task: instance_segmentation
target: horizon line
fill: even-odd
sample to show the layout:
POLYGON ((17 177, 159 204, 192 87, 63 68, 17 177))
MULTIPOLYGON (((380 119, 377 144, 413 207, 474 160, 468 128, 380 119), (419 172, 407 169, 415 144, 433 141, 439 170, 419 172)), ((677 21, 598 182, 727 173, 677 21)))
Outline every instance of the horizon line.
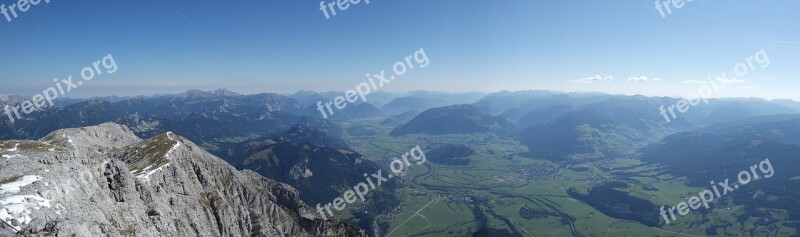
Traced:
MULTIPOLYGON (((650 98, 667 98, 680 99, 685 98, 680 96, 663 96, 655 95, 633 94, 612 93, 597 91, 567 91, 540 89, 510 90, 506 89, 492 92, 468 91, 460 91, 456 92, 452 91, 415 90, 403 91, 378 91, 369 94, 377 93, 400 94, 423 93, 430 93, 456 95, 463 94, 482 94, 486 96, 505 92, 509 93, 530 92, 551 92, 558 95, 563 94, 599 94, 613 96, 626 96, 633 97, 640 96, 650 98)), ((242 93, 230 90, 226 88, 220 88, 211 90, 195 89, 189 89, 184 91, 172 93, 156 93, 148 95, 134 95, 130 96, 108 95, 84 97, 60 97, 56 100, 67 99, 77 99, 88 100, 113 97, 128 98, 167 96, 173 95, 174 96, 195 91, 210 93, 214 93, 220 91, 232 92, 241 96, 247 96, 263 94, 274 94, 286 96, 290 96, 302 92, 311 92, 319 94, 330 93, 343 93, 346 91, 337 91, 333 90, 325 91, 319 91, 302 89, 289 93, 271 92, 267 91, 255 93, 242 93)), ((737 96, 731 96, 727 97, 708 97, 711 99, 760 99, 768 101, 781 100, 788 100, 800 103, 800 101, 793 98, 774 98, 770 99, 762 97, 752 96, 747 97, 737 96)), ((27 99, 33 95, 9 94, 0 94, 0 97, 19 96, 27 99)))

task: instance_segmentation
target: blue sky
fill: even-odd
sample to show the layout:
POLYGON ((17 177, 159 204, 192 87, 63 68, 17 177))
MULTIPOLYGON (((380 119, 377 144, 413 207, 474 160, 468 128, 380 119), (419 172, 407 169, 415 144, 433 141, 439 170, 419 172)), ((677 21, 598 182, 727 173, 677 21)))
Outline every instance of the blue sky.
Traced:
MULTIPOLYGON (((770 66, 751 71, 741 79, 743 83, 733 85, 713 96, 730 97, 800 98, 800 66, 800 1, 696 0, 662 18, 653 1, 589 1, 548 1, 514 0, 499 1, 411 0, 398 1, 378 0, 357 4, 329 19, 319 9, 319 1, 234 0, 230 1, 76 1, 53 0, 32 7, 9 23, 0 15, 0 41, 2 48, 0 79, 2 94, 33 94, 53 85, 52 78, 79 74, 80 69, 111 53, 120 68, 115 74, 103 75, 70 93, 69 97, 171 93, 193 89, 225 88, 245 93, 272 92, 288 93, 303 89, 324 91, 349 89, 365 80, 364 75, 390 69, 393 64, 422 47, 430 59, 430 66, 409 73, 382 88, 387 91, 431 90, 436 91, 485 91, 543 89, 570 91, 595 91, 626 94, 684 96, 698 89, 702 84, 686 83, 725 73, 732 76, 734 66, 761 49, 768 53, 770 66), (574 82, 594 75, 613 76, 614 80, 583 83, 574 82), (630 82, 628 77, 657 77, 662 81, 630 82)), ((7 6, 17 1, 1 0, 7 6)))

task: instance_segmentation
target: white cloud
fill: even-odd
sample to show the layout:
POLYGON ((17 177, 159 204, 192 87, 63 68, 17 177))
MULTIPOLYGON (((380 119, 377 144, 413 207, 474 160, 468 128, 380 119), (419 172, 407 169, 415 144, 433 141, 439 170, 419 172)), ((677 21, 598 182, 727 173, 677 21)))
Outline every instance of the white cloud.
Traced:
POLYGON ((733 78, 732 79, 720 78, 718 76, 717 81, 718 81, 724 84, 741 84, 746 83, 744 82, 746 81, 733 78))
POLYGON ((655 81, 653 82, 664 81, 660 78, 656 77, 650 78, 646 76, 640 76, 638 77, 630 77, 629 76, 628 81, 636 82, 640 82, 655 81))
POLYGON ((709 83, 708 81, 698 80, 685 80, 687 81, 683 81, 683 83, 688 84, 705 84, 709 83))
POLYGON ((610 81, 614 79, 614 77, 612 76, 606 76, 604 77, 599 75, 595 75, 595 76, 585 78, 576 80, 574 80, 571 82, 578 83, 591 83, 597 81, 610 81))

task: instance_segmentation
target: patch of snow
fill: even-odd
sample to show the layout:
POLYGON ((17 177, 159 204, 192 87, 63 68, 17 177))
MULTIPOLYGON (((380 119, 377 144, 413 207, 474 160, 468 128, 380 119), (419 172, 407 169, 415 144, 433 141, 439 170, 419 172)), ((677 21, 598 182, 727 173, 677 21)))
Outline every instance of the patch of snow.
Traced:
MULTIPOLYGON (((8 159, 19 157, 22 157, 18 154, 15 154, 11 155, 3 154, 2 157, 8 159)), ((6 152, 17 152, 18 150, 19 143, 16 143, 14 147, 10 149, 6 149, 6 152)))
POLYGON ((4 158, 9 159, 13 158, 22 157, 22 156, 18 154, 10 155, 5 155, 5 154, 1 156, 4 158))
POLYGON ((144 173, 136 176, 137 178, 141 179, 146 182, 150 180, 150 176, 157 172, 161 170, 165 167, 167 167, 171 164, 166 164, 154 169, 153 169, 152 165, 148 166, 143 169, 144 173))
POLYGON ((62 204, 58 203, 58 205, 57 203, 55 207, 56 211, 56 214, 61 215, 62 215, 62 211, 66 210, 66 209, 62 204))
MULTIPOLYGON (((167 167, 171 164, 167 163, 159 167, 152 167, 155 165, 149 165, 142 169, 142 174, 136 176, 137 178, 142 180, 146 182, 150 180, 150 176, 166 167, 167 167)), ((177 140, 174 138, 174 134, 172 132, 168 132, 167 137, 171 140, 175 142, 175 143, 165 155, 164 155, 167 160, 171 160, 170 154, 174 152, 176 150, 181 147, 181 142, 177 140)))
POLYGON ((34 175, 26 175, 24 176, 18 180, 13 182, 1 185, 0 186, 0 194, 5 194, 9 193, 11 194, 15 194, 20 192, 20 188, 31 184, 38 181, 42 180, 42 177, 34 175))
POLYGON ((18 149, 19 143, 16 143, 14 147, 15 148, 9 149, 6 150, 9 152, 14 152, 18 151, 18 149))
POLYGON ((71 138, 72 137, 67 136, 65 132, 64 134, 61 135, 65 138, 67 138, 68 143, 71 144, 74 149, 77 149, 77 146, 76 146, 71 138))
POLYGON ((174 134, 171 132, 167 132, 167 137, 171 140, 175 142, 175 143, 171 149, 165 154, 165 158, 168 160, 171 160, 170 155, 172 153, 176 150, 181 146, 181 142, 177 140, 174 138, 174 134))
POLYGON ((181 146, 181 143, 180 142, 176 142, 176 144, 166 153, 165 158, 169 160, 170 160, 170 154, 181 146))
POLYGON ((32 221, 31 215, 33 210, 38 210, 43 207, 50 208, 51 206, 50 200, 45 199, 38 195, 18 195, 14 196, 11 196, 4 199, 0 200, 0 219, 12 225, 12 227, 18 230, 32 221))

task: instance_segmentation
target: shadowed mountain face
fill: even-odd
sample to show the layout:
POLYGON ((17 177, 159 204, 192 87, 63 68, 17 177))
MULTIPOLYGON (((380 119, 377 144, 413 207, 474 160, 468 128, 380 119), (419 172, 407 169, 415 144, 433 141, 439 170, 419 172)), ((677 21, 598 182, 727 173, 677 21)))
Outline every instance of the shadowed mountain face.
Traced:
POLYGON ((641 160, 663 166, 663 171, 678 177, 683 176, 687 177, 691 186, 707 187, 710 181, 719 181, 730 178, 731 183, 737 183, 738 172, 756 170, 760 176, 757 182, 743 186, 728 194, 734 204, 745 206, 745 213, 741 214, 744 221, 749 217, 760 217, 768 224, 778 221, 800 221, 800 216, 790 215, 775 219, 774 213, 784 211, 791 213, 800 213, 800 193, 796 192, 800 187, 800 183, 796 180, 800 175, 800 169, 796 168, 800 157, 800 133, 795 132, 800 121, 796 116, 773 116, 717 125, 689 132, 669 136, 657 143, 648 146, 638 151, 637 156, 641 160), (763 163, 765 159, 769 159, 769 166, 763 163))
MULTIPOLYGON (((333 115, 329 115, 328 119, 338 122, 351 120, 356 119, 368 118, 378 116, 383 114, 384 112, 373 105, 369 103, 355 103, 347 105, 344 109, 335 111, 333 115)), ((312 116, 321 116, 320 112, 318 111, 316 106, 307 108, 307 112, 312 116)))
MULTIPOLYGON (((381 168, 374 162, 366 159, 360 154, 351 150, 343 140, 329 136, 322 132, 296 125, 284 134, 271 137, 247 141, 237 144, 231 144, 226 147, 226 160, 239 168, 252 170, 269 178, 292 185, 300 191, 302 199, 310 204, 327 203, 341 195, 341 186, 352 186, 364 181, 364 174, 374 174, 381 168)), ((385 189, 391 189, 395 187, 391 183, 381 187, 385 189)))
MULTIPOLYGON (((537 125, 543 125, 548 123, 568 113, 576 110, 575 106, 563 104, 557 104, 541 109, 534 110, 520 117, 517 121, 517 126, 521 128, 537 125)), ((502 116, 512 116, 503 114, 502 116)))
MULTIPOLYGON (((745 167, 767 158, 775 163, 790 162, 800 159, 796 155, 800 145, 800 132, 798 132, 799 117, 779 115, 756 118, 728 123, 723 123, 682 133, 671 135, 658 142, 638 150, 636 155, 643 160, 675 168, 674 172, 688 176, 695 185, 704 185, 708 175, 717 174, 720 172, 706 169, 709 167, 719 167, 723 170, 739 172, 736 167, 745 167)), ((795 172, 788 170, 784 172, 795 172)))
POLYGON ((357 228, 334 221, 325 221, 299 199, 299 193, 291 187, 265 178, 251 171, 239 171, 186 139, 171 133, 164 133, 146 140, 139 139, 127 127, 109 123, 91 127, 59 130, 37 141, 0 141, 0 206, 0 218, 12 225, 14 230, 7 226, 0 227, 0 234, 18 231, 27 235, 88 236, 183 236, 209 235, 233 236, 366 236, 357 228))
POLYGON ((390 125, 395 126, 401 124, 403 124, 409 121, 421 113, 418 111, 410 111, 404 113, 398 114, 385 119, 381 122, 381 125, 390 125))
POLYGON ((319 130, 308 128, 297 124, 292 126, 289 130, 282 134, 271 137, 270 140, 277 142, 285 142, 300 146, 308 144, 318 147, 335 148, 349 149, 349 145, 343 140, 337 137, 331 136, 319 130))
POLYGON ((631 153, 637 148, 656 141, 665 136, 678 131, 689 129, 691 125, 682 120, 677 120, 670 123, 665 123, 657 109, 662 102, 647 98, 633 98, 626 99, 611 99, 582 107, 576 111, 567 113, 545 124, 533 125, 523 130, 517 135, 520 141, 529 147, 532 156, 554 160, 590 158, 617 156, 631 153))
POLYGON ((731 101, 719 100, 712 102, 707 111, 703 111, 703 117, 696 119, 688 118, 695 124, 699 126, 705 126, 722 122, 727 122, 745 119, 758 116, 778 114, 796 114, 798 111, 785 106, 779 103, 769 103, 763 100, 735 100, 731 101))
POLYGON ((355 105, 354 106, 354 107, 349 110, 348 111, 348 115, 353 117, 356 118, 362 118, 371 117, 379 114, 382 112, 377 108, 369 103, 363 103, 355 105))
MULTIPOLYGON (((680 175, 686 175, 690 180, 690 184, 699 185, 705 185, 713 176, 732 177, 738 172, 769 157, 774 167, 791 167, 791 163, 800 160, 800 143, 796 142, 800 139, 800 133, 795 132, 800 119, 796 117, 777 116, 775 117, 765 117, 731 123, 721 124, 688 132, 671 135, 658 142, 638 150, 636 156, 645 161, 662 164, 673 173, 680 175), (717 167, 713 170, 708 168, 717 167)), ((800 169, 784 169, 781 175, 776 173, 777 177, 792 177, 800 174, 800 169)))
POLYGON ((410 111, 420 110, 424 110, 437 107, 448 105, 447 101, 440 99, 431 99, 415 97, 401 97, 393 100, 387 104, 383 106, 382 110, 392 113, 402 113, 410 111))
MULTIPOLYGON (((226 160, 239 168, 251 170, 268 178, 291 185, 298 189, 300 199, 313 205, 319 204, 324 205, 331 202, 342 195, 343 190, 351 188, 359 183, 364 182, 367 175, 377 174, 382 168, 376 163, 351 150, 343 140, 328 135, 320 131, 301 126, 295 125, 284 134, 237 143, 223 145, 226 160)), ((387 231, 385 226, 377 225, 376 219, 401 203, 400 199, 393 192, 400 186, 398 180, 391 179, 382 183, 378 189, 370 191, 365 203, 357 210, 350 211, 360 228, 382 232, 387 231)), ((385 175, 388 170, 384 169, 380 171, 385 175)))
POLYGON ((465 157, 467 157, 475 154, 475 151, 471 148, 465 145, 447 144, 432 150, 426 154, 430 161, 434 163, 446 165, 468 165, 472 162, 465 157))
POLYGON ((453 105, 431 109, 423 112, 408 122, 394 129, 390 134, 392 136, 399 136, 418 133, 434 135, 451 134, 461 134, 491 132, 505 132, 512 124, 503 118, 489 115, 478 111, 473 105, 453 105))
POLYGON ((421 91, 408 93, 406 96, 397 98, 385 104, 382 108, 385 112, 392 114, 398 114, 413 111, 422 111, 433 108, 451 105, 474 103, 484 96, 486 95, 482 93, 441 93, 421 91))
POLYGON ((490 94, 482 98, 474 104, 480 111, 491 114, 499 114, 512 109, 523 107, 530 107, 523 105, 528 104, 532 101, 540 101, 558 94, 558 92, 548 91, 519 91, 517 92, 504 91, 490 94))
POLYGON ((634 220, 651 227, 657 227, 661 226, 658 214, 658 207, 646 200, 632 196, 628 193, 617 190, 619 188, 628 188, 627 183, 615 182, 610 182, 596 187, 589 188, 587 194, 582 194, 578 192, 573 188, 567 190, 567 194, 572 198, 586 202, 605 214, 621 219, 630 220, 634 220))
POLYGON ((702 132, 716 134, 753 134, 771 140, 789 144, 800 144, 800 116, 796 115, 777 115, 773 116, 765 116, 731 122, 721 123, 696 130, 702 132))

